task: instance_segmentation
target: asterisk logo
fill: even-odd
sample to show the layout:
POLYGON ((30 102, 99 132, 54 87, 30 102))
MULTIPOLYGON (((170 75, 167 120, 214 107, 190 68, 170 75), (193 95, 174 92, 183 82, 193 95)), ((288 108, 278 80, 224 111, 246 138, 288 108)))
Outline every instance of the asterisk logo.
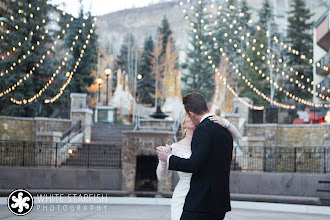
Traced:
POLYGON ((22 189, 19 189, 14 191, 9 195, 8 200, 8 207, 11 212, 16 215, 25 215, 29 213, 32 210, 33 206, 33 198, 31 194, 27 191, 22 189))

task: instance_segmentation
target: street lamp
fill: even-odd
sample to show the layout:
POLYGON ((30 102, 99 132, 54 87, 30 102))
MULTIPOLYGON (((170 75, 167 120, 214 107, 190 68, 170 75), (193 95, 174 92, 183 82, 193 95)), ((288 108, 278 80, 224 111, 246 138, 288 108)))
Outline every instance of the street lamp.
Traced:
POLYGON ((101 84, 103 83, 103 79, 99 77, 99 78, 96 79, 97 84, 99 85, 98 98, 98 103, 100 103, 100 96, 101 84))
MULTIPOLYGON (((111 74, 112 70, 110 68, 106 68, 105 70, 106 82, 106 87, 107 85, 106 92, 106 106, 108 106, 108 93, 109 93, 108 89, 109 81, 108 83, 109 79, 110 77, 111 79, 111 74)), ((110 93, 111 91, 111 83, 110 85, 110 93)), ((110 96, 111 98, 111 93, 110 96)))
POLYGON ((138 74, 137 79, 140 80, 144 77, 140 74, 138 74))

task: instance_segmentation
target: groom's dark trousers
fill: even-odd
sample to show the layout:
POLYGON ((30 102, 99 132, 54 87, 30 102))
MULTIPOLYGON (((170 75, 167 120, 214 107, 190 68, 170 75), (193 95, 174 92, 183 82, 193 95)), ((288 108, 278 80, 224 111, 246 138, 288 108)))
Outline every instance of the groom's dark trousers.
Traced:
POLYGON ((182 158, 172 155, 169 160, 169 170, 175 170, 190 173, 192 174, 190 189, 186 197, 181 220, 205 220, 209 219, 213 220, 218 219, 223 219, 225 213, 231 210, 230 201, 229 181, 230 173, 230 167, 232 158, 233 142, 232 136, 228 130, 206 118, 197 126, 194 132, 191 145, 192 153, 189 159, 182 158), (199 216, 203 214, 204 216, 199 216))
POLYGON ((206 213, 199 213, 195 212, 183 211, 182 215, 181 216, 180 220, 223 220, 225 216, 225 212, 224 214, 219 216, 215 216, 214 214, 206 213))

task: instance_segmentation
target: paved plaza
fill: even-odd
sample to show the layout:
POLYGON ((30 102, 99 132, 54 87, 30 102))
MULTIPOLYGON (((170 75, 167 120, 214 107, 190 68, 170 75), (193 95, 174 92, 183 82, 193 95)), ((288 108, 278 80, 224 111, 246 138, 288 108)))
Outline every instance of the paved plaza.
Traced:
MULTIPOLYGON (((13 215, 8 209, 5 203, 7 198, 2 197, 0 200, 0 219, 6 219, 10 220, 19 219, 39 220, 43 219, 52 220, 64 219, 67 220, 86 220, 90 219, 105 220, 170 220, 170 199, 134 198, 114 198, 109 202, 101 204, 86 203, 74 204, 58 204, 46 203, 44 204, 36 203, 33 209, 28 215, 21 217, 13 215)), ((329 207, 294 205, 269 203, 247 202, 240 202, 232 201, 233 211, 226 215, 226 220, 275 220, 279 219, 284 220, 330 220, 330 207, 329 207)))

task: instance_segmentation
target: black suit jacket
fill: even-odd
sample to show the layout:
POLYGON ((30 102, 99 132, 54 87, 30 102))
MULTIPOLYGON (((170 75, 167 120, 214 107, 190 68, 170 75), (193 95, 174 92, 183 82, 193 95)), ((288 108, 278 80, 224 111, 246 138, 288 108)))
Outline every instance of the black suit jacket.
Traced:
POLYGON ((206 118, 197 126, 194 132, 191 145, 192 153, 191 157, 189 159, 185 159, 172 155, 169 161, 169 170, 175 170, 189 173, 193 173, 191 178, 190 189, 186 197, 183 211, 214 213, 219 216, 231 210, 229 185, 230 167, 232 158, 233 142, 231 134, 228 130, 206 118))

